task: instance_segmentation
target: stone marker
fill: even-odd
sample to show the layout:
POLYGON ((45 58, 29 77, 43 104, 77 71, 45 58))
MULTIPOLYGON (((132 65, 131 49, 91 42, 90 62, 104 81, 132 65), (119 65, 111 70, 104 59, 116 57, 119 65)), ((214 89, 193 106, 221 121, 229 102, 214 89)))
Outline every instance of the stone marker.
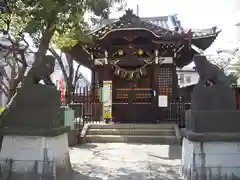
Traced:
POLYGON ((3 177, 8 175, 9 169, 13 170, 12 176, 20 180, 21 178, 32 177, 32 179, 37 179, 41 176, 46 179, 55 177, 58 179, 62 178, 71 171, 71 167, 68 149, 67 131, 68 132, 70 128, 65 126, 60 119, 60 93, 51 81, 50 76, 54 70, 55 59, 51 56, 45 56, 45 57, 40 65, 33 67, 26 73, 22 81, 19 85, 15 94, 12 98, 3 112, 0 116, 0 132, 3 137, 0 155, 1 173, 3 177), (45 84, 38 84, 42 79, 45 84))
POLYGON ((182 159, 182 171, 185 178, 190 180, 215 179, 223 178, 228 179, 235 178, 240 179, 240 149, 239 151, 240 143, 240 114, 236 109, 236 97, 232 88, 230 87, 231 81, 219 68, 208 61, 205 56, 198 56, 200 55, 194 57, 197 73, 198 71, 200 77, 198 83, 194 89, 191 96, 191 109, 186 111, 185 114, 186 128, 181 130, 181 135, 183 136, 182 159))

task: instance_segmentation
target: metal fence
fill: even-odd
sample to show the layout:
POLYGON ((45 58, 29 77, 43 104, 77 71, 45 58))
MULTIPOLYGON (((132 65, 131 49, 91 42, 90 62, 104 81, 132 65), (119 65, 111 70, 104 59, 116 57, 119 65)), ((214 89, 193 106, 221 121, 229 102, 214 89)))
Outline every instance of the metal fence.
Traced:
MULTIPOLYGON (((80 129, 82 128, 85 123, 98 123, 103 122, 102 105, 100 101, 99 92, 90 88, 91 87, 79 87, 73 94, 72 92, 71 100, 71 104, 69 105, 75 112, 74 116, 75 118, 75 128, 80 129)), ((163 115, 162 119, 160 119, 159 123, 162 123, 163 121, 168 122, 173 122, 179 124, 180 127, 184 127, 185 123, 184 117, 185 115, 185 110, 191 109, 190 108, 190 102, 176 101, 170 101, 169 103, 169 107, 163 109, 163 115)))
POLYGON ((55 165, 54 161, 37 161, 31 160, 33 161, 23 160, 17 160, 7 159, 5 160, 0 160, 0 180, 55 180, 56 178, 56 172, 55 165))
POLYGON ((187 170, 182 168, 182 174, 184 179, 189 180, 240 180, 240 168, 239 166, 231 167, 233 166, 228 167, 220 166, 217 167, 209 166, 207 167, 195 167, 187 170))
POLYGON ((191 104, 190 102, 182 101, 173 101, 169 103, 169 105, 167 117, 167 121, 171 121, 176 123, 178 124, 180 128, 184 128, 185 126, 185 111, 191 109, 191 104))
POLYGON ((74 116, 75 120, 75 128, 79 128, 78 129, 83 127, 85 123, 100 123, 102 119, 102 104, 100 101, 99 94, 98 90, 93 89, 90 87, 78 87, 75 92, 71 94, 71 102, 69 105, 75 112, 74 116))

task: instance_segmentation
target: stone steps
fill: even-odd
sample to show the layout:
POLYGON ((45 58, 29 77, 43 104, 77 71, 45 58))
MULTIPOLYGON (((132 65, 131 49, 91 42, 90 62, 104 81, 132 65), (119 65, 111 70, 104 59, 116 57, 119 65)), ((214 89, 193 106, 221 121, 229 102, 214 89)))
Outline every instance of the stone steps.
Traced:
POLYGON ((83 137, 83 142, 94 143, 109 143, 113 142, 126 143, 139 143, 162 144, 172 144, 179 143, 180 141, 176 134, 176 126, 172 124, 89 124, 85 130, 86 133, 83 137))
POLYGON ((125 136, 119 135, 86 135, 85 139, 84 137, 84 142, 87 143, 126 143, 138 143, 157 144, 174 144, 179 143, 179 140, 174 136, 145 136, 129 135, 125 136))
POLYGON ((100 135, 98 134, 105 135, 144 135, 142 136, 146 135, 165 136, 175 136, 175 133, 173 129, 89 129, 87 134, 92 135, 100 135))
POLYGON ((128 128, 133 129, 173 129, 174 124, 89 124, 88 126, 89 128, 100 129, 130 129, 128 128))

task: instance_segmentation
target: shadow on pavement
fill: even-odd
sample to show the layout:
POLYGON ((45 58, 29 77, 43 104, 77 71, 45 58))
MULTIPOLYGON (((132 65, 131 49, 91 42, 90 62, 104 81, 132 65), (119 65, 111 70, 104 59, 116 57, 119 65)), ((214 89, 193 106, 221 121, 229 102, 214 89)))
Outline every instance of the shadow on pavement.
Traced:
POLYGON ((84 171, 81 167, 75 167, 72 174, 71 178, 68 180, 107 180, 105 179, 112 180, 122 180, 120 179, 129 180, 181 180, 180 174, 179 172, 179 168, 174 166, 158 163, 154 163, 150 165, 149 166, 149 162, 145 161, 147 162, 143 163, 147 166, 139 168, 135 168, 139 165, 135 164, 131 167, 122 167, 111 170, 111 167, 101 166, 101 164, 93 164, 89 165, 88 163, 88 168, 93 170, 88 172, 84 171))
MULTIPOLYGON (((161 157, 161 153, 155 149, 151 152, 147 153, 149 147, 145 147, 147 151, 142 151, 148 154, 149 158, 150 159, 138 158, 134 161, 134 156, 131 161, 131 156, 137 155, 133 153, 128 156, 124 156, 128 159, 121 160, 121 158, 114 158, 114 156, 119 156, 127 151, 131 151, 131 148, 126 147, 119 151, 116 147, 108 146, 101 147, 100 145, 96 144, 85 144, 74 147, 76 148, 83 149, 92 151, 90 157, 83 161, 77 162, 72 163, 73 170, 72 177, 68 180, 106 180, 104 179, 113 180, 118 180, 122 179, 127 180, 179 180, 181 179, 180 172, 180 166, 175 160, 179 161, 181 158, 181 145, 169 145, 169 147, 165 147, 162 149, 167 149, 165 157, 161 157), (110 152, 114 152, 115 148, 118 153, 108 153, 110 152), (164 161, 164 159, 171 160, 169 161, 164 161), (154 157, 152 160, 150 156, 154 157)), ((133 150, 136 150, 140 147, 138 146, 133 150)))
POLYGON ((91 178, 89 176, 82 174, 74 170, 73 171, 71 175, 71 178, 68 180, 88 180, 91 178))
POLYGON ((88 149, 89 150, 97 148, 99 146, 96 144, 85 143, 87 144, 83 144, 72 147, 69 147, 69 149, 75 148, 84 149, 88 149))

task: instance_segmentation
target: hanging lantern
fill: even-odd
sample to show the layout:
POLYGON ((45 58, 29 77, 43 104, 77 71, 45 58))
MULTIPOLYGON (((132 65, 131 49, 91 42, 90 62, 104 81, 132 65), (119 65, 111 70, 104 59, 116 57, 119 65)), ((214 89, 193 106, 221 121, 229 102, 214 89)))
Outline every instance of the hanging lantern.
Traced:
POLYGON ((125 55, 124 54, 123 50, 121 49, 118 50, 118 55, 121 56, 125 55))
POLYGON ((143 51, 141 48, 137 50, 137 54, 140 56, 142 56, 144 52, 143 51))

